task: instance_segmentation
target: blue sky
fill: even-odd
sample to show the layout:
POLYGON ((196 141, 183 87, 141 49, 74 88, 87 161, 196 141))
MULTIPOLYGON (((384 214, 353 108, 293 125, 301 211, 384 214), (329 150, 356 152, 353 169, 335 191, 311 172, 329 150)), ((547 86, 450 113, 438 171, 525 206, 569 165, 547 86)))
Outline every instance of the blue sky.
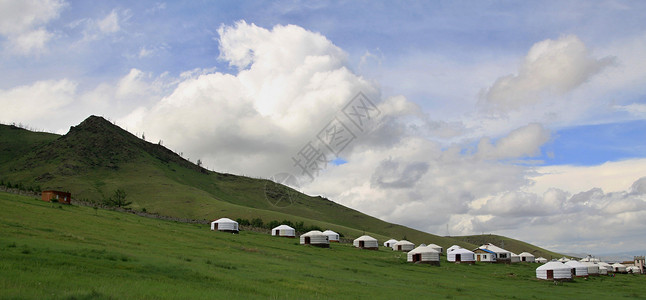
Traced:
POLYGON ((91 114, 105 116, 135 134, 159 141, 194 160, 199 158, 212 170, 264 177, 283 172, 300 173, 290 160, 360 91, 379 105, 381 119, 320 170, 314 180, 305 180, 300 188, 308 194, 318 194, 383 219, 431 232, 465 234, 490 232, 517 237, 532 236, 528 241, 559 250, 575 252, 610 252, 629 244, 635 250, 646 249, 646 242, 627 244, 631 236, 644 236, 646 177, 646 21, 646 3, 638 1, 423 1, 394 2, 378 1, 326 2, 294 1, 121 1, 7 0, 0 3, 0 123, 24 123, 34 128, 63 134, 91 114), (557 218, 582 220, 573 232, 567 232, 557 218), (619 219, 619 223, 603 224, 598 218, 619 219), (566 242, 576 238, 577 246, 566 242))

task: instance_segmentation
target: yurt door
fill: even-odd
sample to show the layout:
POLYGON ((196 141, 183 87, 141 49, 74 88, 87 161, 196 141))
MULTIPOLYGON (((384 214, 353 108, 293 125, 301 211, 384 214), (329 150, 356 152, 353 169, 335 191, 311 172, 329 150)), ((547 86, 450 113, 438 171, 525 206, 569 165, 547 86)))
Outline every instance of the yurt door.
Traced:
POLYGON ((553 270, 547 270, 547 279, 553 279, 554 277, 553 270))
POLYGON ((279 236, 280 235, 280 231, 277 229, 276 228, 275 233, 274 235, 279 236))
POLYGON ((480 262, 481 260, 481 255, 477 254, 476 257, 477 257, 477 261, 480 262))
POLYGON ((421 261, 421 254, 413 254, 413 262, 417 262, 421 261))
POLYGON ((397 248, 398 251, 401 251, 402 250, 402 246, 400 245, 398 245, 397 248))
POLYGON ((304 242, 306 244, 310 244, 310 237, 305 237, 304 242))
POLYGON ((359 246, 360 248, 364 248, 365 244, 365 241, 359 241, 359 246))
POLYGON ((455 261, 457 262, 461 262, 461 254, 456 254, 455 257, 455 261))

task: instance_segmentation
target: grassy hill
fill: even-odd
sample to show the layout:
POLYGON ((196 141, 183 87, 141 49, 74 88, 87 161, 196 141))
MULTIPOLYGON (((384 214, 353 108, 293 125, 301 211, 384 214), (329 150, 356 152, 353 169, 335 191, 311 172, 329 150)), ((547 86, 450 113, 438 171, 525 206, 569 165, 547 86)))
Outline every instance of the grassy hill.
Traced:
MULTIPOLYGON (((402 226, 385 222, 321 197, 308 196, 281 185, 275 186, 270 181, 208 171, 190 162, 159 144, 151 143, 137 137, 100 117, 91 116, 63 136, 31 132, 4 125, 0 126, 0 137, 3 162, 0 166, 0 181, 38 190, 51 189, 70 191, 75 199, 99 202, 108 197, 118 188, 127 191, 129 201, 133 201, 132 208, 162 215, 184 218, 209 220, 222 217, 249 219, 260 218, 266 222, 288 220, 337 231, 351 239, 367 233, 382 241, 390 238, 401 239, 405 238, 415 243, 434 243, 447 248, 454 243, 473 250, 477 245, 465 240, 451 237, 441 237, 402 226), (288 194, 294 202, 286 207, 271 204, 288 194), (267 186, 273 186, 269 195, 265 192, 267 186)), ((530 245, 521 251, 541 250, 530 245)))
POLYGON ((603 276, 556 285, 535 279, 536 264, 519 264, 507 265, 493 264, 459 265, 442 261, 439 267, 405 263, 405 254, 382 248, 378 251, 360 250, 346 244, 334 244, 328 249, 299 245, 296 239, 280 238, 253 232, 242 232, 238 235, 210 231, 206 225, 189 224, 145 218, 130 214, 87 207, 52 204, 35 199, 0 192, 0 282, 0 298, 41 299, 179 299, 248 298, 302 299, 307 298, 461 298, 476 299, 483 298, 514 299, 645 298, 642 291, 646 276, 631 275, 603 276))

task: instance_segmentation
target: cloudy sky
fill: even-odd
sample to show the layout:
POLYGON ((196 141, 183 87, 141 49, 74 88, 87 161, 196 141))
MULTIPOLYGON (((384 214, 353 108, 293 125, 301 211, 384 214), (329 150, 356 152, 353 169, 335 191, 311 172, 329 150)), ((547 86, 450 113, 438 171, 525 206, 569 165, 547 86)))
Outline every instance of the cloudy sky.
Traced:
POLYGON ((494 233, 509 236, 558 251, 598 253, 646 250, 646 20, 645 1, 568 1, 490 2, 482 1, 366 2, 126 1, 0 0, 0 121, 63 134, 91 114, 103 116, 135 134, 162 144, 194 161, 200 159, 208 169, 265 178, 284 172, 299 177, 298 189, 312 195, 320 195, 385 220, 442 235, 494 233))

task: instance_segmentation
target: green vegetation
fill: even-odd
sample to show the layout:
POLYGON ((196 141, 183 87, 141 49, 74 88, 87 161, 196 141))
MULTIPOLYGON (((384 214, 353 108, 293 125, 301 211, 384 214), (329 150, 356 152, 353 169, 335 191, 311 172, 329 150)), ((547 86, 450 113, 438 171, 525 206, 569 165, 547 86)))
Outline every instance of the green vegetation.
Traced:
POLYGON ((346 244, 335 244, 328 249, 298 245, 298 240, 245 231, 237 235, 210 231, 206 225, 188 224, 145 218, 126 213, 71 205, 57 208, 37 199, 0 193, 0 280, 1 298, 42 299, 112 299, 135 298, 160 299, 265 298, 435 298, 553 299, 612 298, 642 298, 646 276, 628 275, 594 277, 558 284, 534 279, 536 264, 498 265, 494 264, 458 265, 443 261, 440 267, 407 264, 404 253, 387 250, 363 251, 346 244))

